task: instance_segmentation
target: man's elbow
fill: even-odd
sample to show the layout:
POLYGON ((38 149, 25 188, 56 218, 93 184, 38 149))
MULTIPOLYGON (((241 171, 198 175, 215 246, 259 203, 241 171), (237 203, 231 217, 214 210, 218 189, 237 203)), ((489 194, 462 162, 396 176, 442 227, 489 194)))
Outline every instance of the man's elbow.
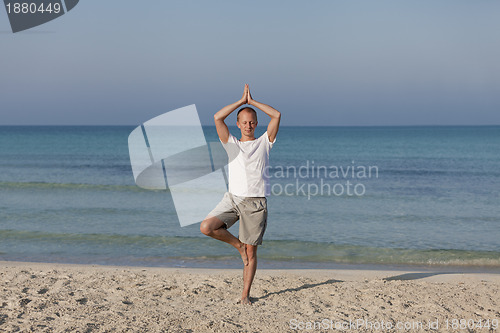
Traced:
POLYGON ((277 110, 274 116, 274 118, 279 119, 281 118, 281 113, 278 111, 277 110))
POLYGON ((216 122, 220 120, 221 120, 221 118, 218 114, 214 114, 214 121, 216 122))

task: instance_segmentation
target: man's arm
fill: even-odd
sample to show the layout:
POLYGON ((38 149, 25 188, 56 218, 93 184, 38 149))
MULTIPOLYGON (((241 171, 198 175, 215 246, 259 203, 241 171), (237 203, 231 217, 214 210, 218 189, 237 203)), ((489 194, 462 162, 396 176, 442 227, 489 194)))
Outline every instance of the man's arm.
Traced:
POLYGON ((275 139, 279 128, 281 113, 272 107, 266 104, 255 101, 252 97, 248 88, 247 102, 246 103, 253 106, 257 107, 271 117, 271 119, 268 125, 267 132, 270 142, 273 142, 275 139))
POLYGON ((227 126, 224 121, 227 116, 228 116, 239 107, 247 103, 248 89, 248 84, 245 84, 243 96, 240 100, 236 102, 226 106, 217 112, 214 116, 214 120, 216 127, 217 132, 220 139, 222 143, 227 143, 229 138, 229 130, 227 126))

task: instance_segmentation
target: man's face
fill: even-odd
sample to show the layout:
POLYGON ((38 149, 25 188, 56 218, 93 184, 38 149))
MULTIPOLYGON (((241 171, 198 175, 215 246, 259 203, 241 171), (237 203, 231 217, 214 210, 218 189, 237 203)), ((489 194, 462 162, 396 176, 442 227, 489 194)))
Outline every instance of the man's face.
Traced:
POLYGON ((242 136, 250 137, 254 138, 254 132, 257 125, 257 120, 255 114, 250 111, 244 110, 240 112, 237 123, 238 128, 240 128, 242 136))

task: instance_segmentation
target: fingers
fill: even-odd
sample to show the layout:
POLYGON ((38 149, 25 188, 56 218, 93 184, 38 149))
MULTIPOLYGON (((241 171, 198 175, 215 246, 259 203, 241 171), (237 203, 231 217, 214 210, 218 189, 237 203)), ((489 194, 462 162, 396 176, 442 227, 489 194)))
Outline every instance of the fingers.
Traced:
POLYGON ((242 100, 245 104, 249 104, 250 101, 253 101, 250 91, 249 86, 249 84, 245 84, 244 87, 244 91, 243 95, 242 100))
POLYGON ((242 98, 243 103, 245 103, 246 104, 248 96, 248 85, 246 84, 245 83, 244 90, 242 98))
POLYGON ((242 99, 245 104, 249 103, 248 102, 249 90, 249 85, 247 84, 245 84, 244 89, 244 91, 242 99))

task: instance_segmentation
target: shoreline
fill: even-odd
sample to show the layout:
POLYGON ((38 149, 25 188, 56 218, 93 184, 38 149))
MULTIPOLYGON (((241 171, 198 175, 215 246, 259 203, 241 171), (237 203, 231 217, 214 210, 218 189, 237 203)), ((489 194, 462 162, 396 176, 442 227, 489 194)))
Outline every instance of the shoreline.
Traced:
MULTIPOLYGON (((339 268, 262 268, 258 267, 257 274, 273 276, 278 275, 294 275, 306 277, 337 276, 347 277, 346 281, 359 281, 368 279, 395 280, 414 280, 418 279, 439 280, 449 280, 449 277, 467 277, 471 279, 492 281, 500 283, 500 272, 496 272, 465 270, 460 270, 455 267, 430 267, 392 266, 349 264, 339 264, 339 268)), ((183 272, 191 274, 216 274, 220 272, 226 272, 240 274, 244 266, 237 268, 203 267, 175 267, 153 266, 131 266, 91 264, 38 262, 12 261, 6 261, 0 260, 0 268, 15 268, 50 269, 60 269, 81 270, 92 269, 105 271, 135 271, 162 272, 166 273, 177 272, 183 272)))
MULTIPOLYGON (((494 274, 500 274, 500 267, 492 266, 471 265, 435 264, 424 265, 420 264, 376 264, 354 263, 317 262, 303 261, 280 261, 263 259, 259 258, 258 266, 258 270, 321 270, 325 271, 332 270, 337 271, 341 270, 378 271, 417 271, 428 272, 459 273, 494 274)), ((92 262, 76 261, 76 262, 60 260, 61 261, 32 261, 0 259, 0 266, 7 263, 65 265, 111 267, 140 268, 193 269, 217 269, 221 270, 230 269, 238 270, 242 269, 242 264, 239 257, 224 259, 212 259, 208 258, 196 259, 174 259, 157 262, 152 261, 147 264, 143 261, 138 261, 136 265, 129 261, 123 264, 112 262, 92 262)))
POLYGON ((156 332, 286 332, 327 330, 326 326, 307 329, 308 325, 342 325, 352 322, 359 326, 345 330, 359 332, 387 331, 396 332, 436 332, 434 323, 439 323, 438 331, 448 331, 454 320, 467 319, 475 331, 488 320, 490 326, 500 322, 500 274, 436 272, 418 270, 318 269, 258 269, 251 292, 252 306, 235 304, 241 295, 242 281, 242 269, 149 267, 112 266, 0 261, 0 331, 97 332, 147 331, 156 332), (395 329, 396 325, 407 325, 416 325, 409 329, 395 329), (393 325, 391 329, 377 329, 382 323, 393 325))

